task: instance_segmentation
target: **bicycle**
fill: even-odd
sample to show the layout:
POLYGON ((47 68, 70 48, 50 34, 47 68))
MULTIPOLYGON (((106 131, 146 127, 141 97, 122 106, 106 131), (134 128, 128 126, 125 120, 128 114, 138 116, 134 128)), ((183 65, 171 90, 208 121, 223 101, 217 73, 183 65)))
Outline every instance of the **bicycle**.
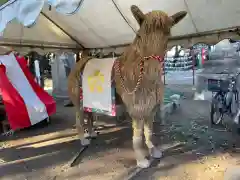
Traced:
POLYGON ((230 75, 230 74, 226 72, 222 72, 221 75, 225 75, 225 78, 215 79, 214 78, 208 79, 208 90, 212 92, 213 98, 212 98, 210 114, 211 125, 218 125, 223 123, 224 114, 225 115, 227 115, 234 119, 237 118, 237 129, 239 133, 240 131, 240 121, 239 116, 237 117, 240 105, 239 104, 239 92, 237 88, 237 80, 240 74, 240 72, 234 75, 230 75), (235 108, 235 113, 233 106, 237 106, 235 108))

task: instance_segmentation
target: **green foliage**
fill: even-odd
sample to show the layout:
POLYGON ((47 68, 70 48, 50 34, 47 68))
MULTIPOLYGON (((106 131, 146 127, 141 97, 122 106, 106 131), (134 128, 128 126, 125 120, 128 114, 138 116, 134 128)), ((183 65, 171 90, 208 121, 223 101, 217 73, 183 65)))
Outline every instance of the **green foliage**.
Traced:
POLYGON ((9 1, 10 0, 0 0, 0 6, 1 6, 9 1))

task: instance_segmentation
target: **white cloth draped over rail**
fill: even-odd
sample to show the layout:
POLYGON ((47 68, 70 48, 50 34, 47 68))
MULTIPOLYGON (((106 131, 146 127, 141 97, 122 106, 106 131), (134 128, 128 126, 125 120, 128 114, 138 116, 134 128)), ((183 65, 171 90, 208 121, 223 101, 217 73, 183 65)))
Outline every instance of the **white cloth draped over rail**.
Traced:
POLYGON ((71 70, 75 65, 75 58, 73 53, 63 53, 59 54, 57 53, 51 64, 51 70, 53 85, 53 91, 52 93, 54 97, 64 99, 68 99, 69 97, 67 87, 67 78, 71 70))

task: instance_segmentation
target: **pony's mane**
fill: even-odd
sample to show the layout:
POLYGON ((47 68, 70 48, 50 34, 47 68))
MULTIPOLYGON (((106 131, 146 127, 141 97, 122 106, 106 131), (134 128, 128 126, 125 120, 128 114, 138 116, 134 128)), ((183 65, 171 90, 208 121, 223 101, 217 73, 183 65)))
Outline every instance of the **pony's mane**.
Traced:
POLYGON ((149 47, 151 47, 154 43, 158 43, 157 38, 153 38, 153 41, 149 41, 149 36, 146 36, 152 32, 156 32, 154 34, 158 36, 167 36, 170 34, 171 24, 172 22, 168 15, 165 12, 157 10, 159 11, 153 11, 145 14, 145 18, 138 32, 137 36, 134 41, 126 50, 121 57, 122 61, 127 62, 129 62, 128 61, 132 63, 139 60, 135 57, 139 57, 140 53, 138 53, 142 51, 139 46, 142 43, 149 47), (136 43, 136 42, 140 42, 140 43, 136 43), (150 44, 147 43, 152 43, 150 44))
POLYGON ((145 15, 145 20, 141 26, 143 27, 143 33, 148 33, 157 29, 160 29, 166 33, 168 33, 170 32, 171 24, 172 23, 170 19, 166 13, 162 11, 153 11, 146 14, 145 15))

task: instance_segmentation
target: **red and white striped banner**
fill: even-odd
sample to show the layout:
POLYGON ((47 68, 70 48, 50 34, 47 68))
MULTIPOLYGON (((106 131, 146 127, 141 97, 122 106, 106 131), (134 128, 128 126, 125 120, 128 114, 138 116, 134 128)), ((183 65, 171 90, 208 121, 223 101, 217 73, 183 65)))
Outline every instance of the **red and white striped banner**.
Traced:
POLYGON ((7 115, 12 130, 25 128, 35 124, 47 118, 56 112, 56 104, 53 98, 38 85, 34 80, 34 78, 28 68, 26 60, 22 57, 15 57, 12 53, 8 55, 0 56, 0 86, 1 92, 7 115))

